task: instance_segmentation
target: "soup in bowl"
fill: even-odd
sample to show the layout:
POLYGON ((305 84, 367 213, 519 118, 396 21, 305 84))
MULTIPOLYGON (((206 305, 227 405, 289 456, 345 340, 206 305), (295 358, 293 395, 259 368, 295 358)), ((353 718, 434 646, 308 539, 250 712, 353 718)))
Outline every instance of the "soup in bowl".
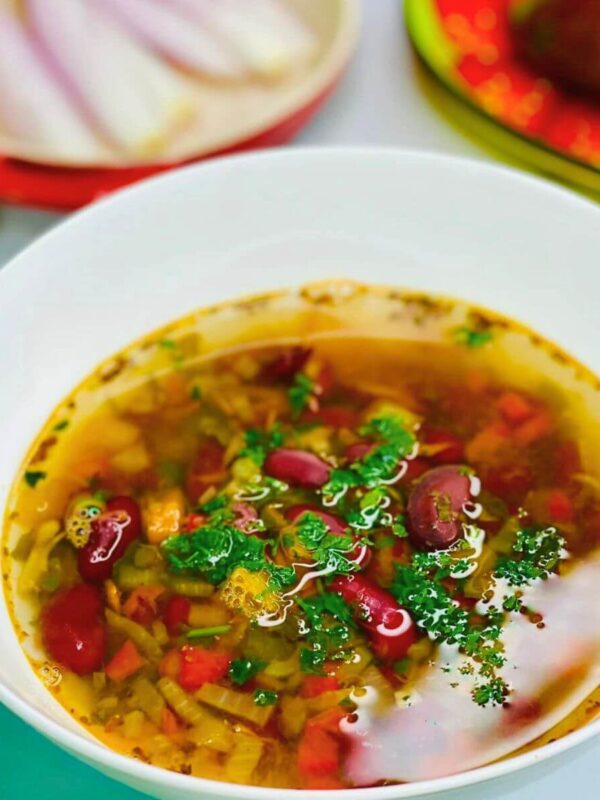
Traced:
POLYGON ((55 410, 32 445, 10 493, 4 524, 3 571, 5 593, 15 631, 34 671, 74 720, 108 747, 143 763, 213 781, 280 789, 348 790, 425 781, 480 767, 560 738, 593 721, 600 703, 600 386, 597 378, 551 343, 515 322, 459 300, 334 280, 253 297, 199 311, 141 339, 99 366, 55 410))

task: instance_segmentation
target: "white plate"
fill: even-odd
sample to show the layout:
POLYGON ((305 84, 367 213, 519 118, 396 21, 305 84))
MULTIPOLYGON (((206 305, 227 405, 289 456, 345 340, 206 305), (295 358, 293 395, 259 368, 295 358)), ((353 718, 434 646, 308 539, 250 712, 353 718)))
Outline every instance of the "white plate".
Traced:
MULTIPOLYGON (((600 374, 596 300, 600 291, 600 212, 582 199, 541 181, 506 170, 457 159, 395 150, 287 150, 222 160, 174 172, 121 192, 77 215, 29 248, 0 273, 0 375, 4 376, 0 401, 0 507, 27 445, 56 403, 98 362, 134 338, 198 306, 249 293, 336 275, 462 296, 520 319, 556 341, 600 374)), ((308 793, 234 787, 168 773, 116 755, 89 738, 55 703, 25 663, 4 608, 0 610, 0 699, 28 722, 80 758, 132 786, 162 798, 216 797, 285 800, 324 796, 332 800, 347 800, 349 792, 308 793)), ((356 800, 424 796, 441 791, 461 800, 496 796, 499 786, 516 787, 536 772, 520 773, 519 768, 536 765, 539 774, 571 755, 571 748, 600 731, 599 722, 539 751, 462 775, 424 784, 352 791, 356 800), (483 785, 471 785, 490 777, 502 779, 483 785)))

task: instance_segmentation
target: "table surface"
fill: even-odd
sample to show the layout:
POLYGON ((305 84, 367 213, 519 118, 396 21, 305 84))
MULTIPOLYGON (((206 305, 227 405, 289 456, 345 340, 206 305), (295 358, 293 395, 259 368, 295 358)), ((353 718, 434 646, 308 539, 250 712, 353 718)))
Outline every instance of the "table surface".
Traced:
MULTIPOLYGON (((300 146, 329 145, 378 145, 422 149, 486 159, 494 155, 467 138, 437 111, 436 88, 415 61, 405 36, 400 0, 365 0, 364 28, 358 52, 338 91, 318 117, 295 141, 300 146)), ((0 796, 9 800, 41 796, 46 800, 105 800, 134 800, 143 796, 102 776, 63 753, 5 710, 0 707, 0 796)), ((497 800, 561 800, 569 794, 587 800, 595 795, 599 774, 600 749, 599 745, 584 754, 575 754, 570 764, 515 792, 499 794, 497 800)), ((0 265, 62 219, 64 215, 0 207, 0 265)))

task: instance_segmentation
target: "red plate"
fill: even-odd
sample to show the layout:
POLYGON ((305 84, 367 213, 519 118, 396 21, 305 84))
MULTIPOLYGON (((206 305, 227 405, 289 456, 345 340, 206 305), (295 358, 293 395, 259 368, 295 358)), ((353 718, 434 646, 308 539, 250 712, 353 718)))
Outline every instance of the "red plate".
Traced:
MULTIPOLYGON (((290 93, 297 99, 286 102, 288 110, 266 123, 253 124, 251 119, 244 125, 248 134, 234 141, 226 129, 222 131, 221 144, 198 152, 191 158, 165 163, 138 166, 85 168, 47 165, 12 157, 0 157, 0 200, 14 204, 40 207, 59 210, 70 210, 80 207, 122 187, 147 177, 184 164, 212 157, 253 149, 277 146, 288 142, 311 119, 333 91, 353 52, 358 33, 359 11, 359 0, 329 0, 329 4, 323 7, 312 2, 312 14, 319 14, 319 27, 323 27, 326 44, 322 56, 305 78, 306 87, 291 86, 290 93)), ((311 4, 305 1, 301 4, 310 10, 311 4)))

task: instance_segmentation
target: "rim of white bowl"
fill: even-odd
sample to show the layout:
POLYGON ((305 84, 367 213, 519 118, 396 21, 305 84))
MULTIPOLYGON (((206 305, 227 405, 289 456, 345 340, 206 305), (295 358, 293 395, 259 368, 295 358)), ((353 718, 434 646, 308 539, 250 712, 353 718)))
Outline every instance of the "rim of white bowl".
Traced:
MULTIPOLYGON (((393 800, 438 794, 485 782, 518 772, 551 759, 591 739, 600 733, 600 718, 555 741, 528 752, 468 771, 424 781, 380 787, 321 791, 298 789, 282 789, 240 785, 184 775, 146 764, 112 750, 95 740, 69 730, 29 704, 5 684, 0 676, 0 702, 35 729, 90 765, 100 764, 112 772, 151 782, 167 789, 180 789, 185 792, 205 790, 215 796, 237 800, 255 800, 258 792, 263 800, 315 800, 319 797, 335 800, 348 800, 348 793, 357 800, 393 800)), ((76 226, 89 217, 102 213, 105 207, 135 201, 136 196, 151 192, 155 184, 176 183, 181 173, 197 172, 201 175, 206 171, 261 161, 280 160, 313 160, 343 158, 351 163, 356 159, 371 159, 375 162, 385 159, 417 161, 433 166, 480 170, 492 178, 520 184, 532 192, 553 195, 587 213, 592 213, 600 224, 600 211, 592 202, 569 190, 536 176, 507 167, 470 158, 402 148, 362 146, 326 147, 293 147, 223 157, 202 163, 190 165, 149 178, 112 194, 83 209, 39 238, 10 260, 0 271, 0 290, 7 275, 20 268, 19 262, 44 247, 47 241, 61 235, 62 229, 76 226)))

